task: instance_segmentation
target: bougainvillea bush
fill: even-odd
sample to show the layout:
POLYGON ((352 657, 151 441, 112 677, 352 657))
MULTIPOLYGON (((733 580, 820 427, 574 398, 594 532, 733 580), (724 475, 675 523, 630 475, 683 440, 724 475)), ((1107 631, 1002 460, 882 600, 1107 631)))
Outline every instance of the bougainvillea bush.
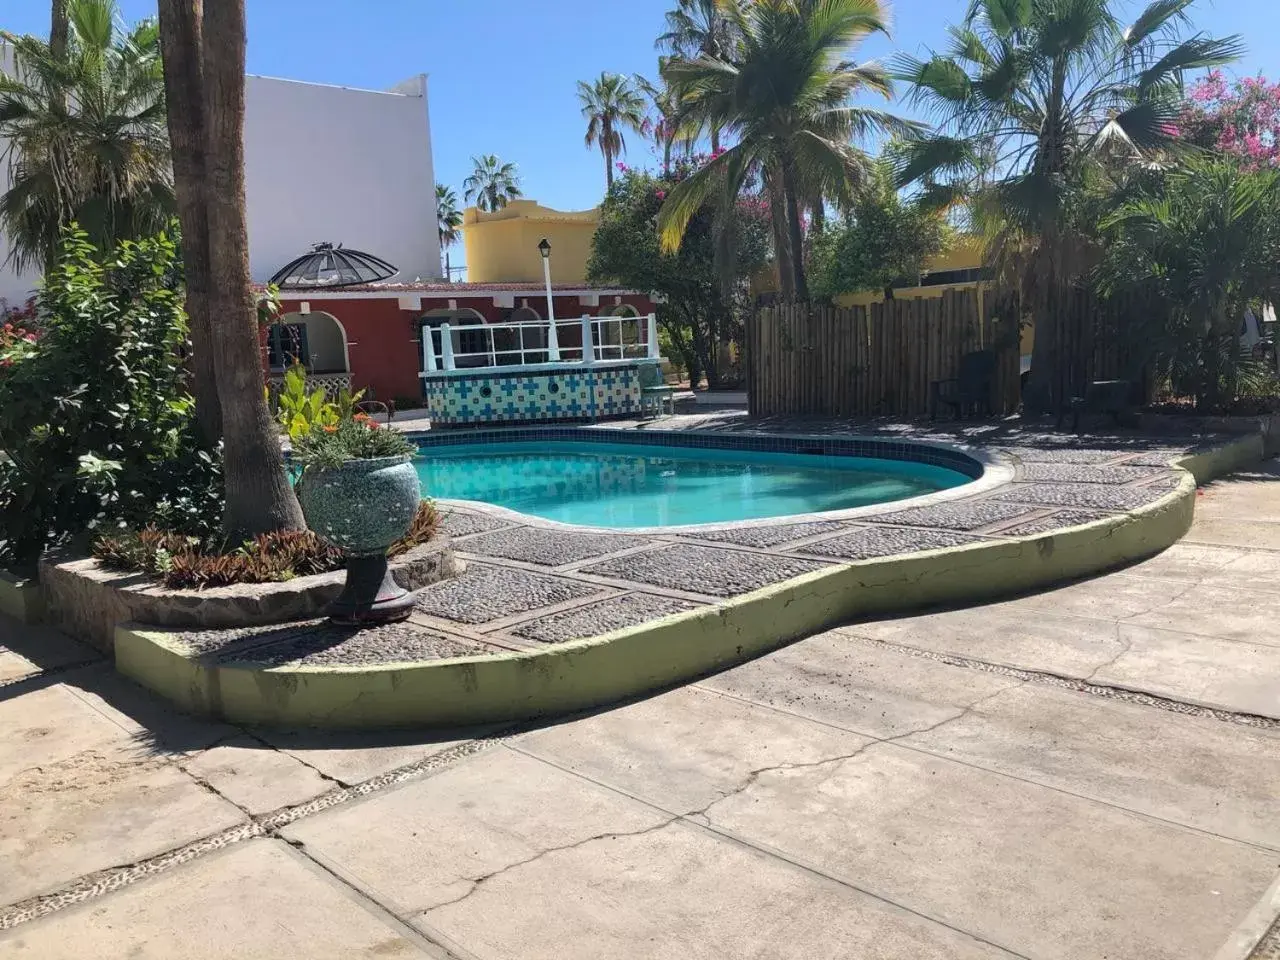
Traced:
POLYGON ((1280 167, 1280 83, 1272 83, 1261 77, 1248 77, 1229 83, 1220 71, 1213 71, 1192 87, 1179 124, 1178 134, 1193 144, 1235 157, 1252 169, 1280 167))

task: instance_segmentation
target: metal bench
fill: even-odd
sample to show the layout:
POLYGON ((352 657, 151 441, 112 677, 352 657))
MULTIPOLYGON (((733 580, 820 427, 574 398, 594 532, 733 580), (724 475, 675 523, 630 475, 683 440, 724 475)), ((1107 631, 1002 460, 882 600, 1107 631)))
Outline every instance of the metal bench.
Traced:
POLYGON ((967 414, 982 412, 989 416, 993 413, 992 396, 997 365, 997 354, 993 351, 976 351, 962 355, 960 359, 957 377, 930 383, 930 419, 936 419, 939 405, 946 405, 953 409, 957 418, 964 419, 967 414))

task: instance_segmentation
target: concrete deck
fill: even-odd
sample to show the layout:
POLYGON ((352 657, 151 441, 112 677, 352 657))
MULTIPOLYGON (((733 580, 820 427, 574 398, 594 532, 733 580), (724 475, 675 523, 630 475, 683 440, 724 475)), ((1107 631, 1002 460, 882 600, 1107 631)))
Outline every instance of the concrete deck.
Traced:
POLYGON ((0 958, 42 958, 591 958, 1099 958, 1269 960, 1280 955, 1280 933, 1259 944, 1280 908, 1280 468, 1275 463, 1205 488, 1191 536, 1164 554, 1122 572, 992 606, 842 626, 688 687, 553 726, 432 735, 328 735, 249 730, 183 718, 59 635, 0 621, 0 958))

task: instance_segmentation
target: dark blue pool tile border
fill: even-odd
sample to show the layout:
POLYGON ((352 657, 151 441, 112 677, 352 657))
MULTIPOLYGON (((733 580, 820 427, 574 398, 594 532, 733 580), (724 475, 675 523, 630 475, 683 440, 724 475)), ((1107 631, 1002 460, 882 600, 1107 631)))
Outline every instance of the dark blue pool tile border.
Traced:
POLYGON ((596 428, 538 426, 529 427, 434 431, 408 435, 420 448, 510 442, 578 441, 715 450, 738 450, 836 457, 866 457, 922 463, 947 468, 974 479, 982 476, 985 468, 978 460, 961 452, 927 444, 871 438, 836 438, 778 435, 722 434, 693 431, 662 431, 596 428))

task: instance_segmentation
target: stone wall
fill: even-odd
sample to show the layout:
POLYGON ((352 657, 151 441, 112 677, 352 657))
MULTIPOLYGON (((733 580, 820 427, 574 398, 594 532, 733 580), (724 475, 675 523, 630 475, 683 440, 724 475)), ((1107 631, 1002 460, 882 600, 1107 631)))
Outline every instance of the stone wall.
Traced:
MULTIPOLYGON (((45 620, 55 627, 106 652, 111 652, 115 625, 125 622, 174 627, 227 628, 275 624, 317 617, 340 592, 345 575, 342 571, 294 579, 288 582, 240 585, 196 590, 170 590, 139 574, 107 570, 94 559, 50 555, 41 561, 39 575, 45 601, 45 620)), ((392 560, 390 566, 397 583, 411 591, 458 574, 462 569, 445 534, 392 560)))

